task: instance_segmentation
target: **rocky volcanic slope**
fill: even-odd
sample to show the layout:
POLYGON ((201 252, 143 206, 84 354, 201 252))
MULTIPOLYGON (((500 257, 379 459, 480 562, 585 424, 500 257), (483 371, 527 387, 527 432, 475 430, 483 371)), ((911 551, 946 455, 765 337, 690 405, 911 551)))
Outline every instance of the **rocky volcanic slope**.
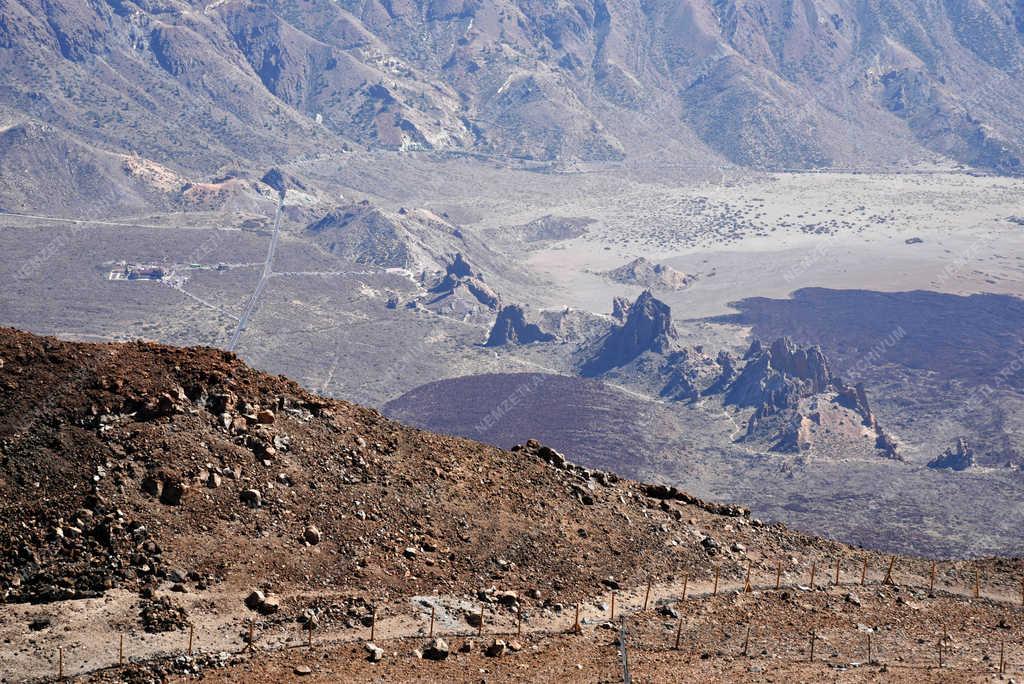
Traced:
MULTIPOLYGON (((573 621, 565 604, 619 590, 622 610, 635 611, 648 579, 658 583, 652 596, 668 627, 640 614, 631 624, 634 648, 654 678, 669 676, 660 655, 675 632, 680 577, 695 595, 710 591, 717 573, 723 588, 741 586, 748 570, 762 585, 781 568, 786 588, 802 581, 812 562, 820 568, 852 553, 870 563, 873 582, 887 562, 879 556, 761 523, 740 507, 706 503, 666 485, 642 484, 574 465, 554 450, 531 441, 510 451, 403 427, 368 409, 311 395, 287 379, 254 372, 229 353, 207 348, 179 349, 145 343, 81 345, 0 328, 0 602, 10 604, 0 619, 0 632, 11 649, 0 652, 0 664, 25 676, 52 677, 50 654, 67 642, 76 673, 96 668, 92 681, 159 681, 166 676, 222 669, 230 678, 261 682, 310 671, 309 654, 297 662, 284 637, 302 626, 325 628, 314 667, 326 678, 366 679, 377 660, 392 679, 411 680, 449 672, 437 659, 460 663, 505 656, 547 681, 582 658, 595 669, 572 676, 592 680, 617 662, 596 624, 608 606, 585 603, 584 633, 578 641, 563 635, 573 621), (515 625, 517 613, 527 613, 521 640, 489 644, 482 652, 464 635, 485 605, 488 625, 515 625), (177 632, 195 623, 201 656, 164 656, 175 642, 140 639, 138 632, 177 632), (445 639, 424 644, 423 595, 443 606, 441 629, 462 634, 457 655, 445 639), (265 637, 254 654, 224 652, 239 647, 238 625, 251 621, 265 637), (124 668, 96 669, 117 662, 108 645, 129 629, 134 662, 124 668), (383 619, 376 637, 387 647, 350 648, 351 641, 363 639, 374 613, 383 619)), ((762 601, 760 590, 746 599, 762 624, 804 641, 795 621, 841 632, 861 621, 887 620, 885 636, 914 649, 911 630, 933 630, 944 608, 918 616, 898 587, 864 598, 846 597, 839 616, 834 593, 795 601, 791 588, 762 601)), ((986 591, 1017 600, 1019 563, 997 560, 983 564, 986 591)), ((983 624, 994 624, 1002 604, 952 597, 941 604, 971 610, 983 624)), ((744 667, 719 653, 701 680, 735 681, 744 667)), ((734 600, 723 597, 701 611, 711 625, 735 625, 734 600)), ((921 585, 929 567, 922 561, 899 559, 900 578, 921 585)), ((942 564, 941 586, 953 588, 965 578, 963 563, 942 564)), ((698 650, 704 629, 689 625, 685 643, 698 650)), ((922 602, 926 594, 913 589, 906 596, 922 602)), ((999 629, 1019 629, 1004 618, 999 629)))
MULTIPOLYGON (((315 397, 288 380, 251 371, 231 354, 204 348, 185 350, 146 344, 92 345, 66 343, 4 329, 0 335, 0 458, 0 595, 7 601, 44 601, 96 595, 113 586, 142 587, 180 567, 206 582, 257 578, 278 583, 331 582, 380 594, 441 587, 468 592, 498 577, 508 587, 571 594, 612 575, 622 579, 641 573, 669 574, 700 563, 702 551, 697 544, 670 545, 688 498, 653 510, 642 486, 564 464, 557 453, 534 446, 510 453, 471 442, 408 429, 368 409, 315 397)), ((720 509, 750 529, 741 509, 720 509)))

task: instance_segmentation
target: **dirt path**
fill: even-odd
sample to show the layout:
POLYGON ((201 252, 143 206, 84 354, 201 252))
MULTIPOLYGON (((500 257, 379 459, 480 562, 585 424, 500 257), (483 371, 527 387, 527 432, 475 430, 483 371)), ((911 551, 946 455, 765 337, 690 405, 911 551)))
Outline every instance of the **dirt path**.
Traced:
MULTIPOLYGON (((14 673, 19 681, 52 678, 58 671, 59 650, 63 649, 65 675, 79 675, 117 666, 120 639, 123 634, 125 659, 132 661, 187 654, 190 633, 179 631, 150 635, 139 629, 137 594, 115 589, 102 598, 40 605, 18 604, 7 607, 0 619, 0 641, 6 645, 0 653, 0 672, 14 673), (39 631, 29 631, 29 623, 40 618, 50 618, 53 626, 39 631)), ((308 636, 292 618, 273 622, 243 608, 244 589, 220 589, 175 597, 188 611, 194 627, 193 648, 195 653, 238 653, 246 650, 248 623, 256 617, 253 634, 257 651, 272 652, 304 645, 308 636)), ((428 636, 431 604, 435 607, 434 634, 447 637, 475 636, 481 632, 466 622, 467 614, 479 614, 482 604, 466 597, 441 596, 433 597, 411 597, 379 606, 373 637, 381 642, 424 639, 428 636)), ((658 583, 632 588, 616 592, 613 617, 610 593, 579 603, 580 630, 587 632, 624 615, 633 615, 647 607, 682 601, 697 602, 720 593, 743 592, 745 581, 720 580, 716 589, 714 581, 658 583)), ((484 606, 483 636, 514 635, 521 628, 523 635, 562 634, 574 630, 576 607, 569 604, 553 614, 541 615, 528 609, 520 627, 512 613, 495 614, 484 606)), ((819 568, 814 587, 844 593, 881 585, 885 573, 870 572, 863 586, 857 573, 847 573, 837 588, 828 569, 819 568)), ((370 628, 317 630, 313 636, 315 644, 334 646, 368 641, 372 634, 370 628)), ((810 591, 808 570, 782 573, 778 588, 788 591, 810 591)), ((980 597, 1005 605, 1019 606, 1020 597, 988 589, 981 591, 980 597)), ((298 592, 282 596, 286 604, 304 604, 314 598, 325 599, 332 595, 298 592)), ((927 591, 928 578, 895 577, 901 587, 927 591)), ((973 587, 936 587, 936 594, 972 598, 973 587)), ((774 578, 755 577, 750 588, 754 593, 775 591, 774 578)))

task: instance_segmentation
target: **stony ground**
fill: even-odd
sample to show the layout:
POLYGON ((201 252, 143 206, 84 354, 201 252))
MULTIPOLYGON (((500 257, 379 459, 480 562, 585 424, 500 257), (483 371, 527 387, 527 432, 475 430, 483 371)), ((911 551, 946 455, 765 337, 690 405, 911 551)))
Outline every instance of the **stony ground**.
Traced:
POLYGON ((890 558, 759 522, 740 507, 707 503, 669 487, 640 483, 576 466, 536 442, 508 451, 406 428, 370 410, 314 396, 284 378, 258 374, 226 352, 142 344, 84 346, 0 330, 0 533, 0 681, 52 679, 64 660, 65 674, 143 682, 179 675, 270 681, 303 666, 326 680, 465 678, 474 666, 482 679, 617 681, 621 664, 609 622, 614 591, 619 615, 641 608, 650 582, 649 605, 668 604, 663 613, 630 616, 628 650, 640 680, 741 679, 776 671, 816 679, 820 669, 860 662, 861 625, 875 630, 886 666, 894 671, 927 661, 943 615, 951 620, 950 664, 991 666, 991 644, 1019 633, 1022 566, 1018 560, 940 563, 935 569, 934 590, 958 596, 927 599, 933 566, 923 559, 890 558), (442 663, 425 658, 431 611, 452 652, 442 663), (821 630, 820 663, 803 665, 800 649, 810 628, 821 630), (738 636, 749 623, 758 647, 754 662, 735 658, 738 636), (480 653, 494 637, 519 642, 497 657, 480 653), (672 611, 686 616, 684 649, 668 651, 679 623, 672 611), (842 589, 804 592, 800 586, 828 587, 838 559, 842 589), (382 650, 378 664, 366 661, 370 632, 382 650), (479 632, 481 611, 484 627, 474 651, 458 654, 463 642, 479 632), (122 637, 130 672, 115 671, 122 637), (891 580, 919 590, 880 587, 892 562, 891 580), (583 636, 568 635, 579 603, 583 636), (748 575, 755 593, 736 598, 748 575), (255 650, 241 655, 251 627, 255 650), (308 637, 312 626, 313 652, 298 649, 308 637), (772 592, 776 580, 789 597, 772 592), (185 657, 191 637, 195 659, 185 657))
POLYGON ((197 677, 207 681, 440 681, 524 681, 621 682, 625 666, 635 682, 690 681, 796 681, 893 682, 1010 681, 1024 670, 1024 651, 1019 642, 1022 620, 1020 609, 1007 603, 906 586, 881 585, 871 581, 863 587, 855 580, 847 585, 773 589, 720 588, 716 596, 710 586, 700 586, 687 599, 660 597, 648 600, 648 610, 643 610, 644 593, 623 592, 616 620, 611 620, 610 603, 586 603, 578 634, 573 628, 575 615, 537 616, 526 627, 512 622, 486 624, 482 636, 467 625, 459 629, 435 624, 435 640, 427 636, 428 624, 383 623, 371 643, 369 629, 342 639, 318 635, 309 647, 298 638, 273 646, 258 639, 255 652, 209 652, 146 660, 77 678, 82 682, 157 681, 163 676, 197 677))

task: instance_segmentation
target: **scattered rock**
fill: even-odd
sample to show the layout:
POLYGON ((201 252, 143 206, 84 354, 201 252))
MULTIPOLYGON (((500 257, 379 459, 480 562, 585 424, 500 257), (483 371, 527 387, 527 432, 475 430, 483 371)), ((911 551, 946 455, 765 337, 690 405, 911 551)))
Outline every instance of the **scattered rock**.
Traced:
POLYGON ((315 545, 320 543, 322 539, 322 534, 318 528, 313 525, 309 525, 304 529, 303 538, 305 542, 311 545, 315 545))
POLYGON ((364 647, 368 654, 367 659, 371 662, 379 662, 383 660, 384 656, 384 650, 376 645, 372 642, 367 642, 364 647))
POLYGON ((448 643, 442 638, 438 637, 431 640, 422 651, 423 657, 430 660, 446 660, 450 653, 450 649, 448 643))
POLYGON ((177 506, 182 504, 190 487, 180 480, 172 478, 164 478, 162 489, 159 499, 162 504, 177 506))
POLYGON ((33 619, 29 622, 28 627, 30 631, 40 631, 48 628, 52 626, 52 618, 48 616, 41 616, 33 619))
POLYGON ((258 610, 261 605, 263 604, 266 599, 265 594, 259 590, 254 590, 245 598, 245 605, 252 610, 258 610))
POLYGON ((505 654, 507 650, 507 646, 504 640, 495 640, 490 644, 489 644, 485 651, 485 655, 489 657, 499 657, 505 654))
POLYGON ((248 489, 240 492, 239 497, 240 501, 246 504, 252 508, 256 508, 262 506, 262 495, 260 491, 255 489, 248 489))
POLYGON ((280 609, 281 602, 279 597, 273 594, 267 594, 264 600, 258 609, 261 614, 269 615, 278 612, 280 609))

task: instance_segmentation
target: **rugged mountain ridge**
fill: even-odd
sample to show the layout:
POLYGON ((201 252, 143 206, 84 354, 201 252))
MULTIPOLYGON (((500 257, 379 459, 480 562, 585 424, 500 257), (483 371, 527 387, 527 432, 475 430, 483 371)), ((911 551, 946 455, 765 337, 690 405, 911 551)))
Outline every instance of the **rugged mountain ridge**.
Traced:
MULTIPOLYGON (((714 169, 726 162, 763 168, 890 165, 938 155, 1002 173, 1021 173, 1024 42, 1019 7, 995 0, 980 0, 969 7, 905 0, 883 5, 842 0, 823 7, 772 0, 608 5, 600 0, 569 6, 541 6, 528 0, 446 5, 420 0, 404 4, 347 1, 190 3, 183 0, 104 3, 27 0, 3 0, 0 42, 3 125, 45 124, 56 136, 79 140, 90 154, 134 154, 182 175, 207 179, 228 168, 264 169, 277 162, 363 146, 399 150, 434 150, 553 162, 646 159, 714 169)), ((36 194, 0 198, 25 210, 41 206, 36 194)))

